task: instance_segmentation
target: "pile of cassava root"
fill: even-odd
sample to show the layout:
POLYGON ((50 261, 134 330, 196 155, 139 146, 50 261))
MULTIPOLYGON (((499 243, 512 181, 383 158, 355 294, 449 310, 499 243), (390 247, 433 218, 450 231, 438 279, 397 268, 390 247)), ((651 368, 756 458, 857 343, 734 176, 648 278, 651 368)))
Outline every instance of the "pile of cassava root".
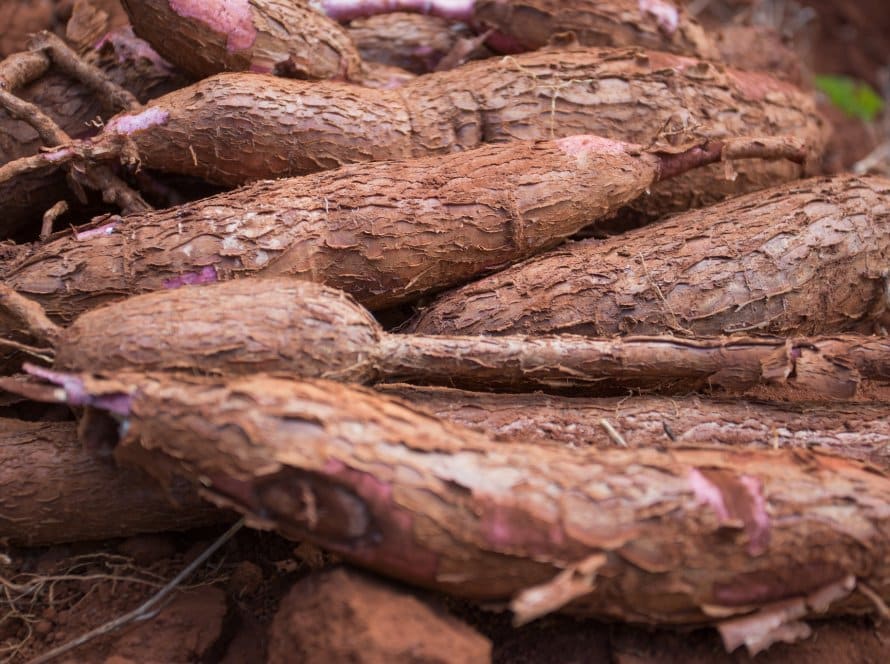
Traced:
POLYGON ((806 67, 777 37, 761 60, 742 46, 743 29, 701 24, 675 0, 83 0, 39 3, 9 0, 10 38, 0 40, 0 381, 0 657, 18 661, 438 662, 564 661, 556 634, 601 634, 596 661, 645 661, 623 649, 635 639, 667 644, 682 629, 698 636, 673 641, 683 662, 715 633, 708 662, 777 657, 836 662, 831 633, 838 629, 849 661, 867 661, 866 646, 890 608, 890 181, 876 175, 824 172, 830 136, 806 67), (73 595, 42 589, 74 574, 37 575, 48 553, 70 563, 78 551, 145 551, 145 541, 168 543, 152 592, 192 561, 153 601, 161 607, 86 610, 92 586, 82 580, 73 595), (183 590, 206 556, 177 553, 172 541, 208 544, 226 553, 207 583, 183 590), (180 617, 197 595, 217 604, 213 628, 180 617))

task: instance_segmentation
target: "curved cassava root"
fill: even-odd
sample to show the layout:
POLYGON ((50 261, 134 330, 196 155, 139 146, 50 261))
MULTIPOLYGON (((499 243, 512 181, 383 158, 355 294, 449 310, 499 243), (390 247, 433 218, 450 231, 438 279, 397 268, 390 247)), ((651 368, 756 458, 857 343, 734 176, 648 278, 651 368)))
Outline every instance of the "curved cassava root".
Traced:
POLYGON ((483 54, 491 55, 489 51, 478 45, 479 38, 474 38, 472 33, 464 24, 456 24, 439 17, 411 13, 397 12, 351 21, 347 29, 365 63, 372 62, 398 67, 417 74, 435 71, 441 64, 444 69, 450 68, 450 61, 456 59, 455 65, 463 64, 462 60, 470 55, 483 54))
POLYGON ((281 0, 121 0, 136 34, 152 45, 160 54, 183 70, 198 78, 226 71, 244 71, 272 73, 300 78, 319 79, 337 78, 356 81, 361 77, 361 59, 348 34, 336 23, 299 1, 281 0))
POLYGON ((803 159, 805 152, 796 141, 784 139, 732 139, 724 143, 711 141, 671 155, 591 136, 576 136, 547 142, 521 142, 484 146, 472 151, 412 161, 360 164, 289 180, 267 181, 164 211, 133 215, 98 229, 77 233, 47 244, 2 272, 7 285, 42 302, 51 316, 65 320, 87 308, 122 296, 198 281, 204 282, 256 275, 285 275, 320 281, 347 291, 372 309, 387 307, 501 267, 553 246, 566 237, 644 194, 655 182, 724 158, 750 157, 803 159))
POLYGON ((781 335, 834 333, 844 331, 872 332, 890 325, 890 179, 846 175, 805 181, 726 201, 706 209, 684 213, 654 225, 601 241, 588 240, 568 245, 446 294, 425 310, 409 329, 425 334, 530 334, 569 333, 596 336, 673 333, 707 335, 761 332, 781 335))
POLYGON ((512 599, 521 620, 561 608, 586 615, 653 623, 717 623, 754 617, 784 622, 827 610, 830 615, 874 611, 873 602, 853 589, 863 583, 874 597, 890 598, 890 483, 885 476, 857 462, 796 450, 773 451, 679 448, 668 450, 577 450, 519 443, 501 445, 471 430, 449 425, 373 393, 329 382, 302 382, 260 376, 216 381, 119 373, 105 378, 73 373, 54 377, 59 386, 31 386, 45 398, 109 411, 123 423, 115 454, 160 477, 181 473, 196 483, 207 498, 246 514, 253 525, 319 544, 352 562, 419 585, 480 600, 512 599))
POLYGON ((338 20, 349 20, 383 13, 420 11, 444 18, 473 24, 480 30, 493 29, 497 32, 487 40, 491 46, 503 52, 517 52, 541 48, 557 35, 571 33, 582 45, 615 47, 638 46, 716 60, 719 53, 705 30, 681 7, 671 0, 570 0, 468 0, 456 2, 405 0, 318 0, 312 3, 329 16, 338 20))
POLYGON ((341 292, 310 283, 286 279, 251 279, 137 296, 81 315, 68 329, 55 328, 31 302, 0 286, 0 305, 19 303, 17 319, 26 321, 34 336, 55 349, 55 368, 71 370, 181 370, 220 375, 269 372, 363 383, 385 380, 519 390, 542 389, 613 393, 639 388, 681 391, 706 388, 740 391, 759 384, 786 385, 839 398, 854 397, 862 378, 890 382, 890 340, 878 337, 841 337, 782 339, 763 337, 719 338, 689 340, 673 337, 635 337, 603 339, 570 336, 538 337, 438 337, 385 333, 369 314, 341 292))
POLYGON ((494 439, 507 443, 517 440, 544 445, 560 444, 567 447, 612 449, 625 446, 635 450, 718 445, 734 448, 809 450, 867 462, 886 473, 890 468, 890 421, 887 402, 773 402, 760 400, 689 396, 673 397, 643 395, 593 399, 539 394, 513 394, 470 392, 440 387, 420 387, 405 385, 378 385, 375 390, 387 396, 397 398, 438 418, 479 431, 494 439))
POLYGON ((583 46, 636 46, 694 56, 710 60, 719 60, 719 52, 712 38, 700 24, 691 17, 687 11, 672 0, 503 0, 476 0, 472 19, 481 26, 493 28, 498 32, 489 41, 493 47, 506 52, 515 52, 538 49, 547 45, 556 36, 569 33, 583 46))
MULTIPOLYGON (((632 50, 580 49, 528 54, 470 63, 456 70, 421 76, 398 90, 374 90, 332 82, 309 83, 253 74, 221 74, 153 101, 140 113, 115 116, 100 137, 46 154, 42 162, 58 165, 73 158, 113 159, 123 152, 137 156, 142 167, 201 177, 213 183, 232 186, 258 179, 303 174, 356 162, 408 158, 464 151, 484 143, 545 139, 588 133, 665 150, 700 138, 723 140, 735 136, 792 136, 808 147, 808 161, 816 162, 827 140, 827 125, 810 98, 798 89, 760 74, 739 72, 681 56, 632 50)), ((646 214, 685 208, 801 176, 801 166, 785 163, 766 164, 744 160, 735 165, 736 179, 727 179, 725 167, 711 167, 694 176, 687 175, 666 187, 655 187, 641 206, 646 214)))
POLYGON ((164 491, 155 480, 134 469, 113 467, 108 461, 96 459, 82 449, 77 440, 77 425, 72 422, 27 422, 0 418, 0 462, 3 490, 0 494, 0 540, 18 546, 40 546, 57 543, 125 537, 141 533, 188 529, 218 523, 232 517, 198 498, 193 489, 185 483, 175 482, 164 491))

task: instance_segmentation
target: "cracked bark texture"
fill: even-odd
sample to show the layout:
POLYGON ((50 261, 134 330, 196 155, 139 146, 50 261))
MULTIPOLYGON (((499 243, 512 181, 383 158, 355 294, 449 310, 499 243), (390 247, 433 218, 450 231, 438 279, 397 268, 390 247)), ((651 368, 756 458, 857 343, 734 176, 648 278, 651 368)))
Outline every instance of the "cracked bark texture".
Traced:
POLYGON ((890 181, 879 177, 840 176, 795 183, 731 200, 703 210, 687 212, 654 225, 601 241, 587 240, 562 247, 441 296, 414 321, 409 331, 426 334, 543 334, 560 332, 596 336, 664 333, 710 335, 741 333, 822 334, 859 330, 867 333, 890 324, 888 272, 890 261, 890 181))
POLYGON ((329 382, 300 382, 259 376, 219 382, 121 374, 108 379, 74 374, 61 379, 65 388, 46 387, 51 399, 110 408, 126 421, 116 454, 159 476, 180 472, 203 486, 203 493, 248 515, 251 523, 299 540, 308 539, 359 565, 417 584, 480 600, 505 599, 567 571, 585 569, 568 610, 587 615, 650 623, 705 623, 772 609, 779 600, 793 600, 808 614, 822 603, 831 615, 874 611, 874 604, 861 593, 848 594, 851 580, 867 584, 879 597, 890 598, 890 484, 884 475, 853 461, 797 450, 774 451, 680 448, 668 450, 582 450, 517 443, 503 445, 473 431, 451 425, 370 392, 329 382), (834 602, 817 601, 827 593, 834 602))
POLYGON ((231 515, 217 509, 199 498, 192 487, 183 482, 175 482, 164 490, 154 479, 135 469, 114 467, 110 462, 94 458, 81 448, 77 440, 77 425, 72 422, 28 422, 0 418, 0 466, 3 470, 3 490, 0 494, 0 539, 18 546, 41 546, 54 543, 109 539, 142 533, 189 529, 226 521, 231 515))
POLYGON ((189 0, 121 0, 137 35, 146 40, 165 58, 196 78, 203 78, 224 71, 245 71, 271 73, 310 79, 336 78, 356 81, 361 78, 360 57, 349 35, 335 22, 299 2, 284 0, 204 0, 200 2, 189 0))
POLYGON ((545 445, 557 444, 573 448, 614 449, 621 446, 601 423, 606 419, 629 448, 663 449, 717 445, 765 450, 785 449, 826 453, 866 462, 886 473, 890 468, 890 422, 887 417, 890 404, 879 402, 846 403, 805 401, 793 403, 783 403, 746 399, 642 396, 591 399, 537 394, 501 394, 463 391, 455 389, 401 385, 378 385, 375 390, 387 396, 400 399, 441 419, 482 432, 498 441, 509 442, 516 440, 545 445))
MULTIPOLYGON (((470 63, 456 70, 425 75, 396 90, 370 90, 333 82, 311 83, 243 74, 221 74, 156 100, 148 108, 160 121, 122 136, 106 130, 103 141, 133 140, 143 167, 198 176, 215 183, 232 186, 263 178, 303 174, 359 161, 409 158, 467 150, 483 143, 554 138, 587 133, 658 148, 674 147, 697 138, 725 139, 734 136, 792 136, 806 143, 814 165, 827 139, 827 126, 809 97, 792 86, 759 74, 737 72, 690 58, 631 50, 581 49, 528 54, 470 63)), ((681 209, 799 177, 803 169, 795 164, 767 164, 743 160, 734 165, 734 179, 728 179, 725 167, 711 167, 658 187, 638 205, 645 214, 681 209)))
POLYGON ((552 38, 560 34, 571 33, 581 46, 615 47, 638 46, 650 49, 698 57, 708 60, 719 60, 719 53, 712 38, 696 20, 670 0, 547 0, 476 0, 473 16, 474 22, 497 30, 499 35, 491 40, 496 47, 501 43, 508 51, 535 50, 548 45, 552 38))
POLYGON ((341 292, 309 283, 283 279, 253 279, 136 296, 82 315, 70 327, 48 335, 55 348, 55 368, 66 370, 180 370, 219 375, 271 372, 363 383, 384 380, 514 390, 582 391, 594 394, 612 394, 634 388, 685 391, 696 389, 742 391, 759 384, 784 385, 841 398, 855 397, 862 379, 890 382, 890 341, 881 338, 853 337, 792 339, 759 337, 685 340, 673 337, 629 337, 603 340, 570 335, 547 337, 430 337, 385 333, 369 314, 341 292))
POLYGON ((443 58, 452 51, 461 39, 470 39, 474 35, 468 28, 439 17, 397 12, 350 21, 348 32, 365 62, 375 62, 404 69, 419 74, 432 72, 443 58))
POLYGON ((90 307, 129 295, 164 288, 188 275, 206 271, 209 281, 257 275, 283 275, 322 282, 347 291, 371 309, 387 307, 505 266, 554 245, 577 230, 643 194, 658 178, 668 176, 675 165, 715 157, 693 147, 688 154, 656 155, 631 146, 594 137, 576 136, 549 142, 518 142, 483 146, 474 151, 410 161, 361 164, 287 180, 263 181, 175 208, 131 215, 105 228, 107 233, 65 235, 4 268, 5 284, 41 302, 51 316, 65 320, 90 307))

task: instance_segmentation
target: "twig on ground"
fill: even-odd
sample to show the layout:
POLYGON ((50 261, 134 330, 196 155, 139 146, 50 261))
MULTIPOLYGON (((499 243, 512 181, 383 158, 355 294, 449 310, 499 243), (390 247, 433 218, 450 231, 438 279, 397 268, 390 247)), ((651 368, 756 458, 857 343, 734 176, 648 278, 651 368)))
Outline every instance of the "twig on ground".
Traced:
POLYGON ((148 600, 135 609, 113 620, 31 660, 28 664, 42 664, 50 661, 98 637, 109 633, 129 623, 147 620, 156 615, 155 608, 189 576, 240 530, 244 525, 245 521, 243 517, 232 526, 216 540, 200 555, 148 600))

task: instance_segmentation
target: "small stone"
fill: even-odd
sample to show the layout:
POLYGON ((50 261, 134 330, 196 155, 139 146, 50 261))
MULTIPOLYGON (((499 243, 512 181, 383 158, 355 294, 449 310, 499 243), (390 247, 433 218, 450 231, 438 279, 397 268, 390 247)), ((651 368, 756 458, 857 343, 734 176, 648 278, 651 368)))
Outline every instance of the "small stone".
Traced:
POLYGON ((44 636, 48 634, 53 630, 53 624, 50 620, 43 619, 34 624, 34 631, 38 634, 44 636))

